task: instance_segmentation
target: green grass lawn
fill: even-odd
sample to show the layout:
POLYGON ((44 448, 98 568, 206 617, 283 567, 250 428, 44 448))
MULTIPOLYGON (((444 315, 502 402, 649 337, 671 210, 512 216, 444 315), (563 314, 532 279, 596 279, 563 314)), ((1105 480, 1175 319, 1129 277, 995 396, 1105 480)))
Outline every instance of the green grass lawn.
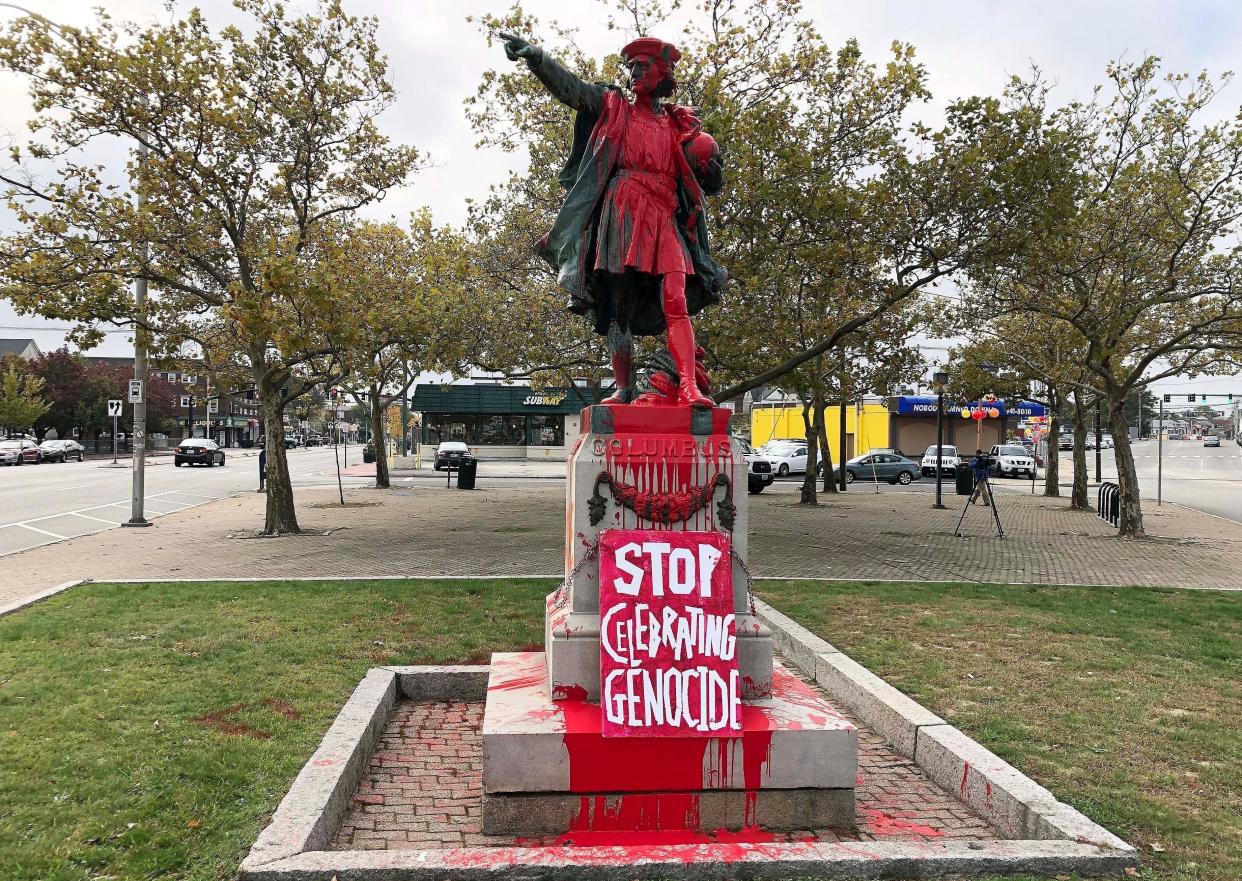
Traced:
POLYGON ((7 881, 54 881, 234 878, 238 863, 366 669, 378 664, 486 661, 491 651, 524 647, 542 640, 542 608, 548 582, 493 582, 399 583, 383 582, 83 586, 0 621, 0 877, 7 881))
MULTIPOLYGON (((124 585, 85 585, 0 621, 0 876, 6 881, 134 881, 159 878, 226 881, 366 668, 379 664, 484 661, 492 651, 526 648, 542 640, 542 599, 549 581, 492 581, 124 585)), ((1100 822, 1144 847, 1144 877, 1166 881, 1234 881, 1242 876, 1242 834, 1238 809, 1242 784, 1242 597, 1185 592, 815 582, 764 584, 763 596, 967 731, 1100 822)))
POLYGON ((1164 881, 1237 881, 1242 878, 1242 595, 1172 590, 837 582, 763 584, 760 593, 777 607, 962 729, 1068 802, 1142 849, 1142 877, 1164 881))

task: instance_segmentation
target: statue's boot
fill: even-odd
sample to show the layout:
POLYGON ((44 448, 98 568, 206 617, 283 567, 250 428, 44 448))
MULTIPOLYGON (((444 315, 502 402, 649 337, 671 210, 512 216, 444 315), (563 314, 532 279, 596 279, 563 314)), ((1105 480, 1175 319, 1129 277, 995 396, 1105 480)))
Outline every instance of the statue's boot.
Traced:
POLYGON ((695 344, 693 328, 687 315, 668 318, 668 347, 678 374, 678 402, 684 405, 709 408, 714 407, 714 401, 700 390, 696 378, 695 344))
POLYGON ((612 351, 611 357, 614 376, 615 392, 600 403, 610 406, 624 405, 633 402, 632 350, 625 348, 617 348, 612 351))

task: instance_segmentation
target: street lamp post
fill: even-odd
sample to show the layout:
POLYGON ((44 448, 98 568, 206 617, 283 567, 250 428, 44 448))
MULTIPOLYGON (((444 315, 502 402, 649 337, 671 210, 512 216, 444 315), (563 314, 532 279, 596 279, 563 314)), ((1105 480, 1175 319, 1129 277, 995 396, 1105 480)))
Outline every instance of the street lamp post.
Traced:
POLYGON ((949 373, 941 371, 933 374, 933 385, 937 393, 937 412, 936 433, 937 437, 936 456, 936 495, 934 509, 945 509, 942 499, 942 469, 941 465, 943 442, 944 391, 949 379, 949 373))

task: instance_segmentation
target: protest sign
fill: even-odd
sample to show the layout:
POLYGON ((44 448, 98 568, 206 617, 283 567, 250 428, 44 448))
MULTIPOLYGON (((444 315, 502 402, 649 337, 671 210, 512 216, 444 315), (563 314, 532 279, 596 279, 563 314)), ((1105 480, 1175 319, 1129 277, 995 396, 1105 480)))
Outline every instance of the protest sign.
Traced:
POLYGON ((603 736, 730 736, 741 732, 740 676, 738 672, 729 537, 716 531, 606 530, 600 537, 601 695, 603 736))

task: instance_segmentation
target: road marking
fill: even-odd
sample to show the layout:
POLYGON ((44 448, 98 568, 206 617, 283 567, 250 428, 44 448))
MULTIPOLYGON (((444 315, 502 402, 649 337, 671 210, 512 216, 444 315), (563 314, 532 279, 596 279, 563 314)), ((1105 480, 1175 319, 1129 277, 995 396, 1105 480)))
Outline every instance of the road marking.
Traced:
POLYGON ((198 497, 211 500, 215 500, 221 498, 220 496, 211 496, 199 493, 190 492, 185 490, 177 489, 178 490, 173 490, 160 494, 163 495, 168 495, 174 493, 179 493, 198 497))
POLYGON ((80 488, 84 488, 99 485, 94 483, 86 483, 88 484, 70 485, 72 486, 61 487, 54 490, 59 492, 80 488))
POLYGON ((92 517, 91 514, 85 514, 74 511, 66 513, 66 517, 80 517, 89 521, 93 521, 97 523, 106 523, 110 526, 118 526, 117 521, 107 521, 101 517, 92 517))
POLYGON ((62 540, 69 537, 56 533, 28 525, 28 523, 22 522, 14 524, 9 524, 22 527, 32 531, 58 539, 62 540))

